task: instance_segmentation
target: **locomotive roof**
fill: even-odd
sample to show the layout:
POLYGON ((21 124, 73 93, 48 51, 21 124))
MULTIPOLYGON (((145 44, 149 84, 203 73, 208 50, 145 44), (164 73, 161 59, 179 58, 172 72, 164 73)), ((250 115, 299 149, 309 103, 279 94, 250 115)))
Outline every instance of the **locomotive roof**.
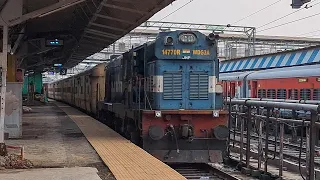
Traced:
POLYGON ((220 74, 220 80, 232 81, 237 80, 243 80, 247 76, 247 80, 268 79, 286 78, 301 77, 319 76, 320 78, 320 64, 316 65, 300 66, 284 68, 278 68, 265 70, 255 71, 238 72, 228 73, 224 73, 220 74))

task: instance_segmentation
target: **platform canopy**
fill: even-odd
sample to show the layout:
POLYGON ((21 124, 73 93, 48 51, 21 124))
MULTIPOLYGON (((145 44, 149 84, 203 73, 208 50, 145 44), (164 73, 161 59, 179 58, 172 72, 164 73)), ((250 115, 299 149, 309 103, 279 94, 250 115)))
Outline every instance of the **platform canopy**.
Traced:
POLYGON ((3 25, 9 26, 9 48, 11 53, 15 55, 23 68, 27 70, 42 71, 52 68, 54 64, 61 64, 66 68, 70 68, 76 65, 87 57, 100 51, 131 31, 136 27, 140 25, 156 13, 174 1, 175 0, 0 0, 0 8, 2 17, 4 21, 3 25))
POLYGON ((233 59, 220 62, 220 73, 225 73, 241 71, 252 71, 256 70, 267 69, 287 67, 307 65, 314 64, 320 64, 320 45, 288 51, 281 52, 248 57, 233 59))

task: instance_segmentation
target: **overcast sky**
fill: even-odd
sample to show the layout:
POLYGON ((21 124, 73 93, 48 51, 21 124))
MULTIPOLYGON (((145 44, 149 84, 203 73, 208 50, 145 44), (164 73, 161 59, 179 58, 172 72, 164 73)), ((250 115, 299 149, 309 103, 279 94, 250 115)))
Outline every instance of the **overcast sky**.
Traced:
MULTIPOLYGON (((193 0, 192 2, 161 21, 176 22, 204 23, 215 24, 232 24, 245 17, 276 2, 277 3, 266 9, 239 22, 234 25, 251 26, 258 27, 295 11, 298 9, 292 9, 290 5, 293 0, 220 0, 193 0)), ((301 10, 285 18, 261 28, 257 28, 257 34, 272 35, 297 36, 297 35, 306 34, 306 36, 320 37, 320 0, 312 0, 310 4, 316 4, 312 8, 301 10), (258 32, 264 29, 313 15, 317 14, 318 12, 319 15, 303 20, 279 27, 261 32, 258 32), (318 31, 310 34, 313 31, 318 31)), ((176 0, 176 1, 152 17, 150 20, 159 20, 190 1, 191 0, 176 0)))

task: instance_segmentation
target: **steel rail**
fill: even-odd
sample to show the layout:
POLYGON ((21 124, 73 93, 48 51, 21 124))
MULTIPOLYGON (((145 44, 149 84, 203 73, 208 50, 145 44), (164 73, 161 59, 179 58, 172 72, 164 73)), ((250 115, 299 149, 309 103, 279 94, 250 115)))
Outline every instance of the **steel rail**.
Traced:
POLYGON ((182 164, 169 164, 169 166, 185 177, 187 179, 193 180, 196 179, 206 179, 225 180, 240 180, 239 178, 235 177, 228 173, 207 164, 202 163, 200 164, 192 164, 184 163, 182 164))

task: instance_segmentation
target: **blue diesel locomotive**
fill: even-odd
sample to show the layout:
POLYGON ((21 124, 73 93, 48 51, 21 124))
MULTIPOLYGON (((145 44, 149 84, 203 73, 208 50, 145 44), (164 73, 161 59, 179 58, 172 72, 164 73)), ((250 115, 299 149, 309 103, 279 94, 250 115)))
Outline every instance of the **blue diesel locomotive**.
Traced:
POLYGON ((212 33, 207 36, 197 31, 171 31, 169 32, 160 32, 155 41, 146 43, 127 52, 113 59, 106 65, 105 100, 99 104, 99 120, 106 124, 162 161, 175 163, 182 162, 194 163, 213 162, 222 162, 227 148, 228 129, 227 124, 228 116, 227 111, 223 110, 222 86, 218 84, 219 70, 219 61, 217 57, 217 40, 218 36, 212 33))

